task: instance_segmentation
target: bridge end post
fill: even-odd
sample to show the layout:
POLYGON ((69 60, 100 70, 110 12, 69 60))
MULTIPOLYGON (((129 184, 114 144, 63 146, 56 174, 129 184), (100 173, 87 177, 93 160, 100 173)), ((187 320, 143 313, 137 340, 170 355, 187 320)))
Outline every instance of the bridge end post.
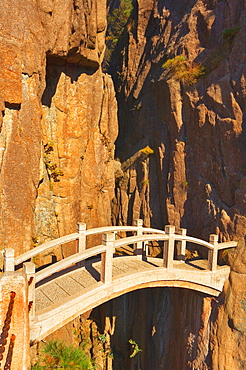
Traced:
POLYGON ((175 226, 167 225, 165 227, 165 232, 169 237, 169 239, 168 240, 164 242, 163 259, 163 267, 170 269, 174 268, 173 267, 174 249, 174 240, 175 226))
POLYGON ((27 281, 26 276, 22 271, 4 272, 0 279, 0 320, 1 332, 0 365, 1 369, 30 370, 30 336, 28 310, 28 302, 27 281))
MULTIPOLYGON (((180 240, 182 241, 178 241, 177 248, 177 258, 180 262, 181 261, 185 262, 185 258, 186 244, 186 240, 180 240)), ((179 228, 178 230, 178 234, 184 236, 186 236, 187 232, 187 229, 183 228, 179 228)))
MULTIPOLYGON (((134 246, 134 255, 135 255, 140 259, 142 259, 143 255, 143 247, 142 249, 143 243, 141 242, 137 242, 134 246)), ((136 226, 137 228, 137 236, 139 236, 143 235, 143 220, 141 219, 135 219, 133 222, 133 226, 136 226)))
POLYGON ((106 250, 101 256, 101 281, 106 284, 110 284, 112 281, 113 261, 114 245, 115 237, 115 233, 113 232, 106 232, 108 233, 103 233, 102 238, 102 244, 106 246, 106 250))
POLYGON ((76 225, 76 231, 77 231, 79 235, 78 242, 78 252, 81 252, 85 250, 86 248, 86 223, 78 222, 76 225))
POLYGON ((10 248, 5 248, 4 251, 4 272, 10 272, 15 270, 14 255, 14 249, 10 248))
POLYGON ((218 270, 217 269, 218 253, 218 235, 216 234, 211 234, 209 240, 209 242, 213 245, 213 249, 209 250, 208 253, 208 264, 209 270, 214 271, 218 270))
POLYGON ((35 318, 35 269, 36 267, 34 263, 32 262, 25 262, 23 265, 23 270, 26 274, 27 275, 28 289, 28 303, 29 317, 30 321, 33 321, 35 318))

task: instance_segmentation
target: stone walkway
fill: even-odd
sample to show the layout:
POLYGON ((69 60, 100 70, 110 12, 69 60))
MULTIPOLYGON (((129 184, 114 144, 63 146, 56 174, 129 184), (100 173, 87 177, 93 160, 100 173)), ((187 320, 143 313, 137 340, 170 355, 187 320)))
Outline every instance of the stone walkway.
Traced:
MULTIPOLYGON (((100 280, 100 270, 101 262, 96 262, 92 263, 86 263, 86 267, 78 267, 69 272, 66 272, 63 276, 61 272, 55 275, 60 275, 54 280, 54 276, 50 276, 52 280, 37 285, 39 285, 36 289, 36 312, 37 314, 44 309, 50 308, 51 310, 53 305, 62 305, 63 301, 74 295, 78 296, 79 292, 83 297, 83 292, 89 288, 92 289, 97 285, 100 280)), ((136 257, 124 256, 124 257, 113 258, 113 280, 133 274, 146 271, 153 269, 153 267, 163 269, 162 265, 163 261, 161 258, 148 258, 148 261, 137 260, 136 257)), ((207 260, 194 260, 187 263, 178 261, 174 261, 174 269, 186 271, 201 272, 207 270, 208 266, 207 260)), ((217 266, 219 271, 225 267, 217 266)))

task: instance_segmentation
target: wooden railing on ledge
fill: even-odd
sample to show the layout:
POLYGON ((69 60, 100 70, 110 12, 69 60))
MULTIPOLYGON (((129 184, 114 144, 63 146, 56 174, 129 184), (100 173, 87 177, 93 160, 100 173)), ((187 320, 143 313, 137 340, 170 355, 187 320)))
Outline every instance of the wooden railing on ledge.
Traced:
POLYGON ((236 247, 237 242, 218 243, 218 236, 214 234, 210 235, 209 242, 186 235, 186 229, 179 229, 175 234, 175 227, 170 225, 165 225, 165 231, 156 229, 143 227, 143 221, 139 219, 134 221, 134 226, 115 226, 103 227, 87 230, 85 224, 77 223, 77 232, 45 243, 19 256, 14 257, 14 250, 9 248, 4 249, 4 272, 14 271, 16 266, 23 263, 23 270, 26 272, 29 283, 29 299, 33 306, 30 313, 31 317, 35 315, 35 284, 42 281, 53 274, 94 256, 101 256, 101 264, 100 281, 109 285, 112 281, 113 260, 115 250, 120 247, 128 245, 133 245, 134 255, 138 258, 145 258, 147 254, 147 243, 151 241, 164 241, 163 254, 163 267, 167 269, 174 269, 174 259, 175 241, 176 243, 176 256, 177 260, 185 262, 185 251, 187 242, 195 243, 208 249, 208 270, 215 272, 217 268, 218 250, 236 247), (23 262, 29 260, 35 256, 56 246, 70 242, 78 239, 78 252, 35 273, 35 264, 31 262, 23 262), (86 249, 86 237, 94 234, 102 234, 102 244, 88 249, 86 249), (122 231, 135 233, 137 235, 115 240, 115 234, 122 231))

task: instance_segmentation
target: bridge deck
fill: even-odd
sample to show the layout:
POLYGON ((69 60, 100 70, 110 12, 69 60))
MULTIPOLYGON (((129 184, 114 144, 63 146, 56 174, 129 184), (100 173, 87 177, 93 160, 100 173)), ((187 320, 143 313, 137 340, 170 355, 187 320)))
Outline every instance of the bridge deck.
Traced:
MULTIPOLYGON (((100 276, 101 262, 96 262, 88 263, 89 261, 82 267, 75 266, 70 269, 71 271, 66 270, 56 274, 57 277, 54 280, 54 275, 44 281, 37 284, 38 286, 35 291, 36 293, 36 315, 41 314, 43 310, 52 310, 52 306, 61 306, 70 298, 75 295, 82 295, 89 289, 91 290, 100 283, 100 276)), ((162 267, 163 261, 161 258, 148 258, 147 261, 140 260, 135 257, 129 256, 119 257, 113 259, 113 281, 117 279, 138 273, 145 272, 147 273, 154 269, 154 274, 156 274, 156 268, 163 270, 167 270, 162 267)), ((174 270, 179 273, 185 272, 184 279, 187 280, 187 272, 203 274, 210 273, 208 270, 208 261, 199 259, 186 263, 179 261, 174 261, 174 270)), ((224 266, 218 266, 217 273, 225 271, 228 273, 228 267, 224 266)), ((170 277, 166 276, 167 280, 170 280, 170 277)))

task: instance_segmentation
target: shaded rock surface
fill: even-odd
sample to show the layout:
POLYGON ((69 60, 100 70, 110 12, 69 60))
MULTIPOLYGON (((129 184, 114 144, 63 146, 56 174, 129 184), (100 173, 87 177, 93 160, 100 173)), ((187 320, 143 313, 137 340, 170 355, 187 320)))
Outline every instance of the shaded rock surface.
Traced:
POLYGON ((129 293, 110 302, 92 312, 91 316, 96 322, 102 322, 96 326, 99 332, 109 336, 109 342, 113 355, 113 369, 140 369, 144 370, 155 369, 211 369, 211 353, 207 353, 210 346, 210 333, 213 326, 213 316, 216 316, 216 310, 213 306, 213 298, 197 293, 183 289, 171 288, 151 288, 129 293), (131 358, 134 350, 129 343, 130 338, 142 349, 131 358), (124 321, 118 318, 124 316, 124 321))
MULTIPOLYGON (((210 233, 219 233, 221 241, 244 237, 245 221, 244 205, 245 147, 244 117, 245 113, 244 96, 244 82, 245 68, 243 35, 245 26, 244 16, 245 10, 243 1, 234 2, 233 6, 222 1, 186 1, 178 4, 170 1, 136 1, 133 20, 114 55, 111 68, 114 77, 119 103, 119 113, 120 133, 117 143, 117 154, 123 162, 148 144, 154 151, 149 167, 150 200, 151 222, 161 227, 167 223, 188 228, 189 233, 207 239, 210 233), (195 84, 189 86, 161 66, 165 61, 182 53, 189 61, 205 68, 205 75, 195 84), (223 30, 232 28, 238 31, 234 36, 228 39, 223 38, 223 30)), ((134 211, 130 206, 129 210, 130 218, 134 211)))
MULTIPOLYGON (((196 311, 196 315, 200 316, 200 329, 191 331, 192 357, 181 358, 178 353, 175 361, 173 352, 185 347, 188 341, 183 336, 186 326, 190 328, 193 318, 192 302, 196 299, 196 293, 181 292, 171 293, 179 309, 170 312, 167 307, 168 294, 158 295, 159 310, 152 306, 152 300, 144 291, 140 293, 144 302, 139 310, 139 296, 129 297, 128 305, 124 307, 127 317, 136 311, 140 315, 146 304, 150 304, 151 318, 141 321, 141 325, 146 325, 150 328, 152 322, 158 317, 162 318, 163 332, 155 334, 160 347, 156 347, 152 366, 149 362, 153 348, 145 348, 146 353, 139 356, 147 361, 142 364, 143 368, 164 369, 242 369, 246 367, 245 348, 246 344, 245 327, 245 250, 244 241, 246 221, 245 214, 245 72, 245 2, 240 0, 232 2, 202 0, 177 2, 165 0, 138 0, 135 4, 134 12, 123 37, 118 44, 112 59, 111 71, 113 75, 119 104, 119 121, 120 129, 116 154, 121 160, 123 173, 118 181, 114 203, 114 221, 130 224, 134 217, 143 217, 144 224, 162 228, 166 223, 187 228, 189 234, 208 240, 209 234, 216 233, 221 241, 232 240, 242 240, 236 251, 225 254, 232 268, 230 279, 218 301, 207 297, 196 311), (186 57, 191 66, 200 66, 205 69, 205 75, 193 84, 187 83, 169 70, 162 67, 164 62, 180 54, 186 57), (174 315, 177 325, 171 335, 180 335, 162 364, 160 357, 166 342, 170 340, 169 329, 174 315), (140 158, 137 153, 148 145, 155 151, 146 161, 140 158), (182 317, 179 325, 179 312, 190 310, 189 320, 182 317), (145 192, 144 173, 148 176, 148 190, 145 192), (185 305, 181 302, 185 295, 187 299, 185 305)), ((134 331, 134 323, 129 324, 132 331, 144 347, 145 335, 139 333, 139 327, 134 331)), ((136 363, 130 368, 141 368, 136 363)))

